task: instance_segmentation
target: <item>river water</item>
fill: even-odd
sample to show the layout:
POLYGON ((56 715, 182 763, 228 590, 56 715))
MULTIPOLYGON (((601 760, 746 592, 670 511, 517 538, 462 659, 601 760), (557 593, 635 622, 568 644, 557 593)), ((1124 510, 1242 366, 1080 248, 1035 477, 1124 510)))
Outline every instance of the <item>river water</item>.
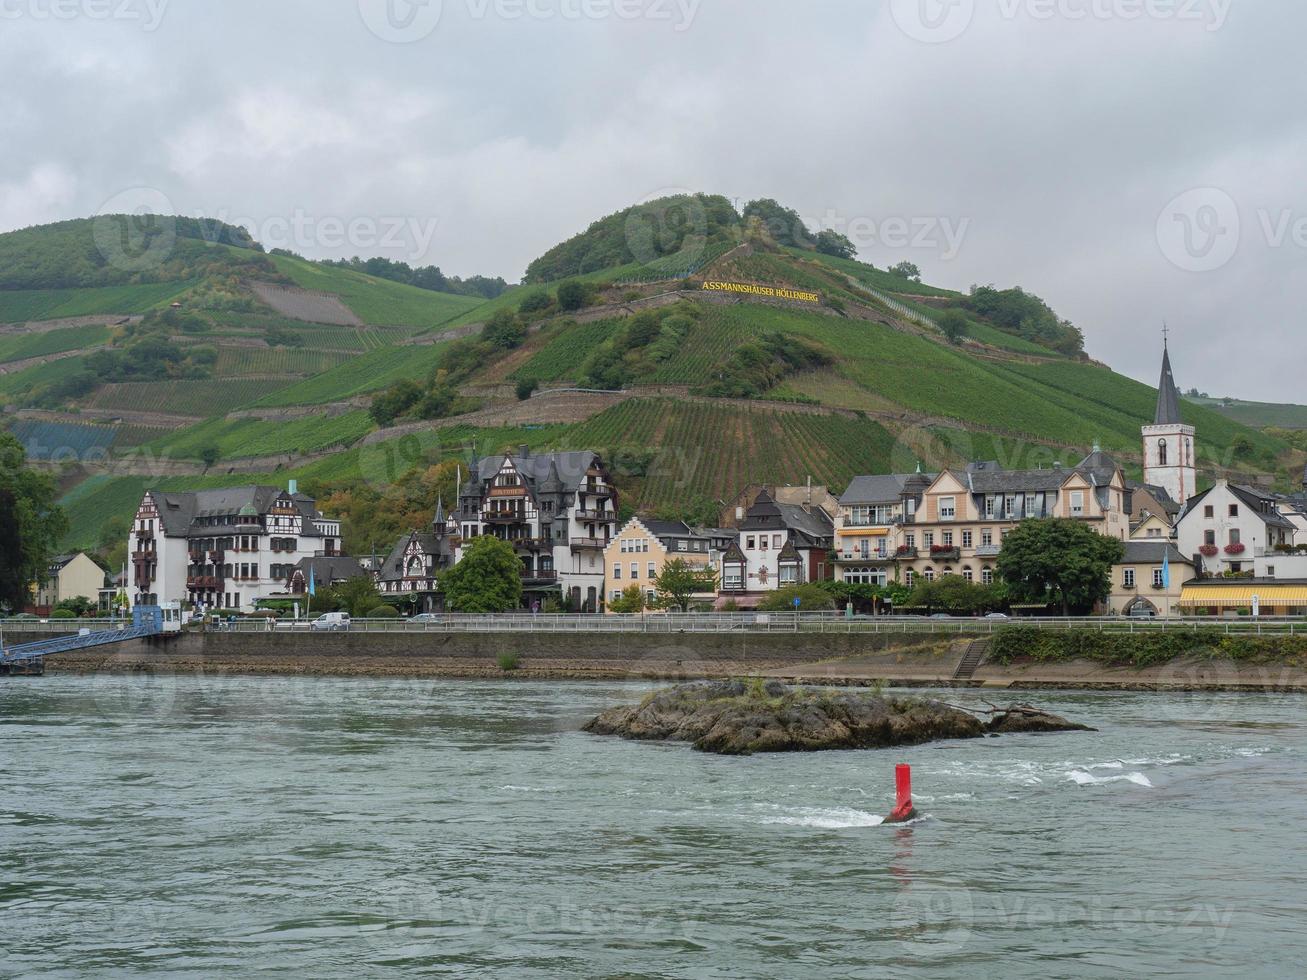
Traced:
MULTIPOLYGON (((639 698, 647 685, 55 675, 0 685, 0 976, 244 976, 260 970, 296 976, 428 975, 522 977, 1302 976, 1307 967, 1307 703, 1295 696, 1050 693, 1031 697, 1042 705, 1102 729, 1098 734, 1007 737, 891 751, 731 759, 583 735, 576 727, 601 708, 639 698), (922 819, 907 828, 878 826, 893 799, 893 763, 912 762, 922 819)), ((948 700, 979 705, 977 694, 948 692, 948 700)))

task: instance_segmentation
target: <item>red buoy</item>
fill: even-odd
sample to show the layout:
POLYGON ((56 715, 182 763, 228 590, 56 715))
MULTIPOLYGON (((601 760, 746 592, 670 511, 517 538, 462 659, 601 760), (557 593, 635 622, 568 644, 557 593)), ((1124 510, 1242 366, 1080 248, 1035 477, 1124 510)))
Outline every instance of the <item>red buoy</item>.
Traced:
POLYGON ((911 769, 909 765, 901 764, 896 767, 896 804, 894 810, 886 819, 885 823, 902 823, 915 818, 917 814, 912 801, 911 778, 911 769))

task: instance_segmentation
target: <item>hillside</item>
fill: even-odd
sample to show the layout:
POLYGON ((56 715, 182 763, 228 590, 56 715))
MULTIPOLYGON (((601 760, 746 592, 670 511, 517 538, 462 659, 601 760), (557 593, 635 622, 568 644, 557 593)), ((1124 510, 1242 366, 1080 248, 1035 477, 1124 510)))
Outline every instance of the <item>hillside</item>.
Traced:
MULTIPOLYGON (((646 243, 615 238, 646 210, 610 216, 532 265, 537 280, 487 300, 422 289, 357 271, 224 243, 199 242, 201 259, 178 261, 175 281, 40 290, 0 290, 0 309, 31 311, 0 328, 0 394, 11 426, 39 459, 60 469, 73 526, 68 545, 111 543, 146 485, 182 488, 295 478, 350 517, 347 544, 357 550, 424 521, 438 496, 453 494, 454 460, 514 447, 598 449, 613 461, 628 507, 705 519, 748 483, 814 481, 841 488, 856 473, 994 459, 1009 467, 1076 461, 1096 442, 1137 470, 1140 425, 1151 417, 1156 391, 1075 354, 1080 334, 1033 295, 1016 288, 959 295, 819 249, 831 243, 770 234, 779 205, 761 201, 750 220, 711 204, 708 234, 663 237, 657 257, 632 261, 646 243)), ((1284 479, 1297 459, 1283 439, 1250 428, 1206 406, 1186 406, 1209 471, 1284 479)))

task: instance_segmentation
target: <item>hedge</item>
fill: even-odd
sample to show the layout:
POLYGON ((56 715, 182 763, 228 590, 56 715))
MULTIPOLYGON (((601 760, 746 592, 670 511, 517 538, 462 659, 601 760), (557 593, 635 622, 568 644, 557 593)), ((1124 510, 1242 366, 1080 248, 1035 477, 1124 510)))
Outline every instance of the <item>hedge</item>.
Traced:
POLYGON ((1307 636, 1267 636, 1233 635, 1211 629, 1146 633, 1106 632, 1086 629, 1057 632, 1026 626, 1005 627, 996 634, 990 659, 1006 665, 1019 658, 1048 662, 1083 659, 1116 666, 1132 666, 1140 669, 1162 664, 1183 657, 1261 662, 1279 662, 1296 659, 1307 659, 1307 636))

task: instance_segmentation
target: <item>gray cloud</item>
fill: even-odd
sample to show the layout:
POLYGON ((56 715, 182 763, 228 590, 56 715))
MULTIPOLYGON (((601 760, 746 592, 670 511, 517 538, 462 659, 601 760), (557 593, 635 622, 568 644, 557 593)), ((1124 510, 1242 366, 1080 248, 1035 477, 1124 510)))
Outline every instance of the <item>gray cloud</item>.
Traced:
POLYGON ((976 282, 1025 285, 1083 328, 1092 354, 1137 377, 1154 382, 1162 320, 1172 324, 1179 383, 1248 398, 1299 400, 1305 357, 1296 331, 1307 237, 1307 193, 1300 170, 1307 130, 1297 46, 1307 27, 1307 7, 1286 0, 888 0, 702 0, 530 0, 538 17, 514 0, 444 0, 435 30, 413 43, 388 43, 366 26, 384 0, 308 1, 113 0, 103 8, 141 16, 100 18, 96 0, 1 0, 0 229, 88 214, 129 187, 157 188, 179 211, 246 219, 257 228, 307 227, 291 245, 315 257, 368 253, 442 265, 449 273, 519 275, 532 257, 608 212, 667 188, 696 188, 741 199, 775 195, 811 218, 860 229, 863 258, 881 265, 910 257, 931 281, 964 289, 976 282), (396 247, 354 248, 320 232, 333 219, 343 223, 408 219, 431 235, 400 235, 396 247), (918 229, 933 219, 966 229, 955 257, 936 234, 885 243, 896 218, 918 229), (1228 197, 1197 197, 1159 224, 1170 202, 1191 189, 1211 187, 1228 197), (1230 206, 1239 220, 1239 246, 1216 268, 1233 231, 1230 206), (934 23, 958 37, 914 39, 934 23), (77 14, 66 20, 46 15, 62 1, 77 14))

